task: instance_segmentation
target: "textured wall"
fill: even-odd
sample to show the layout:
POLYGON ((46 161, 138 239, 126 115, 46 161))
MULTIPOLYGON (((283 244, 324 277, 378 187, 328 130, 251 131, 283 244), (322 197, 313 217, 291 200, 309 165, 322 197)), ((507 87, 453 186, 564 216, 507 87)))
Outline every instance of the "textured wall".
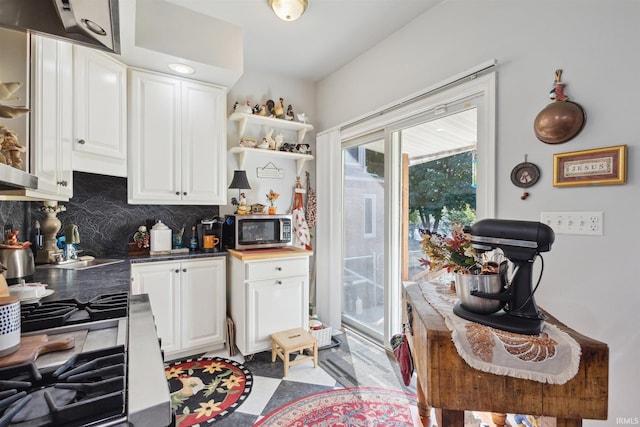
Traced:
MULTIPOLYGON (((60 203, 66 206, 67 210, 58 214, 62 224, 61 234, 67 224, 78 224, 80 236, 79 248, 92 255, 103 256, 127 254, 127 242, 132 241, 132 236, 139 226, 149 221, 161 220, 174 230, 180 228, 184 223, 186 236, 190 236, 191 226, 197 223, 203 218, 208 218, 218 215, 218 206, 131 205, 127 204, 127 180, 123 178, 78 172, 74 172, 74 197, 67 203, 60 203)), ((39 210, 41 202, 0 202, 0 224, 12 223, 15 229, 21 229, 20 239, 24 241, 27 235, 33 238, 33 225, 35 221, 44 218, 44 214, 39 210)))

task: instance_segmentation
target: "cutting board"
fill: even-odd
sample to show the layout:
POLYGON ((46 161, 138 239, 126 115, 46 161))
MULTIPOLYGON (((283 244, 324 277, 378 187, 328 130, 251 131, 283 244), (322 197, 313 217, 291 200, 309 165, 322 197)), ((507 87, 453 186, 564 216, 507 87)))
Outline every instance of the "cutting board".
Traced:
POLYGON ((39 355, 54 351, 67 350, 75 346, 75 340, 70 337, 51 339, 45 334, 31 336, 21 337, 20 348, 15 352, 9 355, 0 358, 0 368, 34 361, 39 355))

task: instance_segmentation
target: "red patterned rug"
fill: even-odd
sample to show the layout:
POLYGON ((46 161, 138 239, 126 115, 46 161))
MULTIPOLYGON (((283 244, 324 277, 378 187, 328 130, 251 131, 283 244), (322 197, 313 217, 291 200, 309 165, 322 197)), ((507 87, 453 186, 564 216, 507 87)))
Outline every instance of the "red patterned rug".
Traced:
POLYGON ((279 426, 302 426, 306 427, 335 426, 365 427, 378 426, 413 427, 419 425, 418 421, 414 425, 414 418, 418 420, 416 405, 416 396, 412 394, 386 389, 366 387, 331 390, 310 395, 290 403, 272 412, 257 422, 254 426, 272 427, 279 426))
POLYGON ((170 391, 172 408, 176 414, 176 427, 182 427, 206 425, 227 416, 240 406, 247 398, 251 390, 253 381, 251 372, 238 362, 218 357, 203 357, 196 359, 189 359, 176 362, 164 368, 170 391))

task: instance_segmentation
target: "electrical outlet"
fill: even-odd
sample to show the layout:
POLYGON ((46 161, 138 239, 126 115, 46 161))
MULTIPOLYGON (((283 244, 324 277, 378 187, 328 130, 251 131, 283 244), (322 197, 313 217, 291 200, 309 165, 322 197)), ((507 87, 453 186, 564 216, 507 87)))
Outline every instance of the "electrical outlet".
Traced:
POLYGON ((544 223, 552 228, 556 234, 589 235, 603 235, 603 212, 541 212, 540 217, 540 222, 544 223))

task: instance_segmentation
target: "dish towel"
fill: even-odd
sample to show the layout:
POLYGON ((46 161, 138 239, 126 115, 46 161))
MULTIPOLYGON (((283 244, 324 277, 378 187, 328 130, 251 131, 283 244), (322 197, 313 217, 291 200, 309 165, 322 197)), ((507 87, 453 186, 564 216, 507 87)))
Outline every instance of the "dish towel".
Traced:
POLYGON ((309 229, 305 216, 305 213, 303 203, 303 194, 305 191, 302 187, 298 178, 294 192, 294 198, 292 210, 293 229, 294 237, 294 246, 303 249, 310 250, 312 249, 311 240, 309 229))
POLYGON ((574 377, 578 371, 581 353, 580 345, 571 337, 556 326, 545 321, 542 331, 539 335, 524 335, 501 330, 463 319, 453 313, 453 307, 458 300, 455 291, 451 290, 450 285, 433 282, 420 282, 420 287, 427 302, 434 307, 444 319, 447 326, 451 331, 453 341, 460 356, 472 367, 481 371, 552 384, 564 384, 574 377))
POLYGON ((392 347, 394 356, 399 365, 402 378, 405 386, 409 386, 411 382, 411 378, 414 371, 413 361, 408 341, 405 334, 401 333, 392 336, 390 343, 392 347))

